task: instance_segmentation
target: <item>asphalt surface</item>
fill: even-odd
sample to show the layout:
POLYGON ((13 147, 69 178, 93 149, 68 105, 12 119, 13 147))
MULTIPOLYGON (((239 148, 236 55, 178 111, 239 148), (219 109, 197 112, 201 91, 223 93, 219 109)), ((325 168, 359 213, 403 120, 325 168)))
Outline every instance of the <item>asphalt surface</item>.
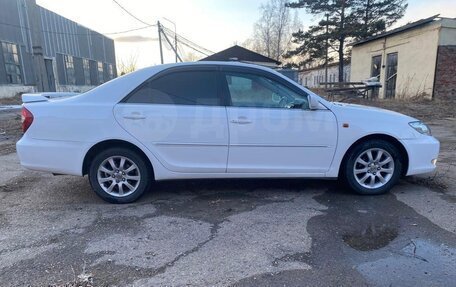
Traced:
POLYGON ((196 180, 159 182, 137 203, 126 205, 114 205, 103 202, 91 190, 86 178, 53 175, 21 170, 15 152, 0 156, 0 286, 43 286, 85 282, 97 286, 454 286, 456 279, 456 188, 454 184, 454 161, 450 143, 455 139, 454 119, 447 123, 439 123, 432 129, 437 136, 442 136, 445 145, 443 165, 434 177, 444 180, 445 186, 423 177, 401 181, 390 194, 378 196, 358 196, 347 191, 336 182, 311 180, 196 180))

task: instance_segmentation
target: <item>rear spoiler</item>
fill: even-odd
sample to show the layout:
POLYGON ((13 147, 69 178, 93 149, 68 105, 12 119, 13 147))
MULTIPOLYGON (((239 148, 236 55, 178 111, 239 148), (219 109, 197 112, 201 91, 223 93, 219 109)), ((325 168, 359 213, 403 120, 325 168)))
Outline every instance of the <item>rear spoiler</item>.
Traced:
POLYGON ((71 97, 77 95, 78 95, 78 93, 68 92, 45 92, 43 93, 26 93, 22 95, 22 102, 25 103, 38 102, 42 102, 47 101, 53 99, 58 99, 71 97))

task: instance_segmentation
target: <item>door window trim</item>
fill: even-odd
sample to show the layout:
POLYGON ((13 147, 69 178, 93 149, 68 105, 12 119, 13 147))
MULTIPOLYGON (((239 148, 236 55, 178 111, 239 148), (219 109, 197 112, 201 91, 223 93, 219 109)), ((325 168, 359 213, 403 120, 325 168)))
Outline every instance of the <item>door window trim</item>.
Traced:
MULTIPOLYGON (((220 71, 221 91, 223 97, 226 101, 226 107, 246 108, 269 109, 285 109, 283 108, 261 107, 240 107, 232 105, 231 97, 228 85, 226 78, 226 73, 250 74, 251 75, 263 77, 280 84, 291 90, 296 93, 304 97, 308 97, 309 94, 285 80, 280 77, 269 72, 253 68, 247 67, 225 66, 220 66, 220 71)), ((304 111, 308 109, 298 109, 304 111)))

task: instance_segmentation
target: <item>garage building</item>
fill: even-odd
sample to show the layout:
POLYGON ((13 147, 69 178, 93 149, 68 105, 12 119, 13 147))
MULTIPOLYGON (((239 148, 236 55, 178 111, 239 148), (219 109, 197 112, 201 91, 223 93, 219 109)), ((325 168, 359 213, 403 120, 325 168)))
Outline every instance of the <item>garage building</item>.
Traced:
POLYGON ((353 44, 351 63, 351 81, 360 81, 372 77, 378 77, 383 87, 379 92, 379 98, 407 98, 419 96, 429 98, 435 98, 456 97, 456 39, 456 19, 444 18, 435 16, 408 24, 398 28, 372 37, 353 44))

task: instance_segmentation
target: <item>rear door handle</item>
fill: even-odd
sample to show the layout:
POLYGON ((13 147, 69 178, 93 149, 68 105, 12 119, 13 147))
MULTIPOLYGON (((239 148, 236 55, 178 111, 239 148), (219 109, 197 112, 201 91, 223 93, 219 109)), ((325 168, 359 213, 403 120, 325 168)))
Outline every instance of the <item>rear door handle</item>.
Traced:
POLYGON ((243 125, 252 123, 253 122, 244 117, 240 117, 236 120, 231 120, 230 122, 234 124, 239 124, 243 125))

